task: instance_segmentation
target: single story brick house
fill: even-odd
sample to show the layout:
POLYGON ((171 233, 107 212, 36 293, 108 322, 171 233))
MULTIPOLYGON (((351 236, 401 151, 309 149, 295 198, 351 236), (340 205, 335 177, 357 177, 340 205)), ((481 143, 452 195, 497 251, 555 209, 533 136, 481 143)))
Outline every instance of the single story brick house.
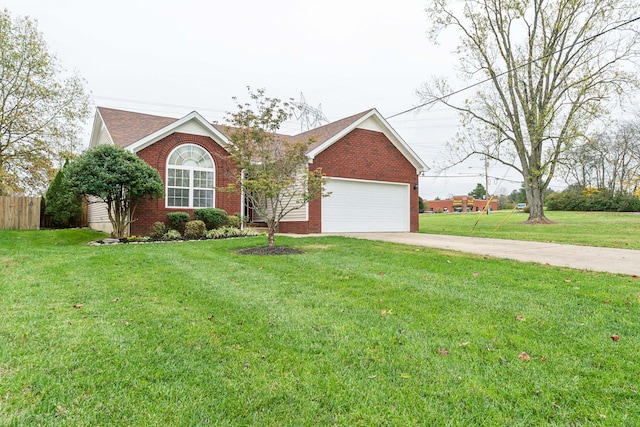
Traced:
MULTIPOLYGON (((286 137, 307 140, 312 136, 315 140, 308 150, 309 167, 313 169, 320 167, 327 178, 327 190, 330 196, 314 201, 288 214, 280 223, 279 232, 291 233, 363 232, 367 231, 396 232, 418 231, 418 175, 428 168, 375 108, 300 134, 286 137)), ((231 184, 232 174, 228 173, 234 166, 226 150, 230 143, 227 127, 207 122, 197 111, 180 118, 171 118, 101 107, 97 107, 89 147, 101 144, 116 144, 134 153, 158 171, 165 185, 165 198, 141 202, 135 214, 136 219, 130 226, 130 235, 145 235, 155 221, 166 221, 166 213, 178 211, 189 212, 202 207, 222 208, 231 215, 246 210, 239 194, 215 190, 231 184)), ((89 227, 109 232, 111 228, 104 204, 89 204, 89 227)))

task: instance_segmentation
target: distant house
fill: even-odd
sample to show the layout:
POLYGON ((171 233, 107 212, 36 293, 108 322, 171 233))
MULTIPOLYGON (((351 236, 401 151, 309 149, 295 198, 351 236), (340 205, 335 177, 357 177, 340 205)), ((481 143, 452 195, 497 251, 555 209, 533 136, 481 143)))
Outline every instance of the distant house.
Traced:
MULTIPOLYGON (((314 137, 315 141, 308 149, 309 167, 313 169, 320 167, 327 176, 327 190, 330 196, 309 203, 287 215, 280 224, 279 232, 304 234, 313 233, 375 231, 387 232, 400 231, 418 231, 418 175, 427 169, 424 163, 376 110, 372 109, 289 138, 304 140, 314 137)), ((165 185, 165 199, 141 202, 136 212, 136 219, 130 226, 130 234, 144 235, 155 221, 166 221, 166 213, 178 211, 190 212, 201 207, 224 208, 230 215, 245 210, 245 205, 239 194, 215 190, 227 186, 232 178, 228 172, 233 166, 226 149, 230 143, 226 127, 209 123, 197 111, 180 118, 171 118, 114 109, 97 107, 90 142, 91 147, 100 144, 117 144, 136 154, 158 171, 165 185)), ((104 204, 89 204, 89 223, 92 228, 109 231, 111 227, 104 204)))
MULTIPOLYGON (((487 200, 475 199, 471 196, 455 196, 451 199, 425 201, 427 206, 426 211, 435 212, 479 212, 483 210, 487 204, 487 200)), ((489 206, 490 211, 498 210, 498 204, 497 199, 492 199, 489 206)))

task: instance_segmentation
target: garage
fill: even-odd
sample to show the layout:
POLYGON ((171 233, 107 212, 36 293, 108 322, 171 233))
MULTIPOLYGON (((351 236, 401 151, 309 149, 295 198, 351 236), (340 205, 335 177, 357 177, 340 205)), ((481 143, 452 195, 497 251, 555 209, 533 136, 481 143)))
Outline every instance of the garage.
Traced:
POLYGON ((409 185, 405 183, 394 183, 386 182, 329 178, 325 189, 332 194, 322 200, 322 232, 410 232, 410 192, 409 185))

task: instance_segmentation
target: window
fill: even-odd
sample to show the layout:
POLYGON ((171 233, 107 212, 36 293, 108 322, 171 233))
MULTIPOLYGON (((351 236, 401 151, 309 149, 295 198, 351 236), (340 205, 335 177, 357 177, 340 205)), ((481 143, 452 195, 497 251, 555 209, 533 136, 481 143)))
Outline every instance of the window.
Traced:
POLYGON ((200 146, 189 144, 178 146, 170 155, 167 164, 167 207, 203 208, 208 207, 214 207, 214 195, 215 167, 212 156, 200 146))

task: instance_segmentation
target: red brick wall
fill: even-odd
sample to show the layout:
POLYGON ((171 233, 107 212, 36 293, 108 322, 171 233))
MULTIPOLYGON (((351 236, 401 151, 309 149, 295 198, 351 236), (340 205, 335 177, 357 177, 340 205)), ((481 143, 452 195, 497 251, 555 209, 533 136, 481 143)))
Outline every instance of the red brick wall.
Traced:
MULTIPOLYGON (((383 133, 364 129, 356 129, 351 132, 318 155, 310 166, 311 170, 321 167, 325 176, 334 177, 408 183, 411 189, 410 212, 410 231, 417 232, 419 227, 418 190, 413 189, 414 184, 418 183, 417 172, 415 168, 386 137, 383 133)), ((309 207, 309 223, 305 226, 293 222, 280 224, 280 232, 290 232, 313 233, 321 232, 321 200, 312 201, 309 207)))
MULTIPOLYGON (((158 170, 161 178, 165 184, 166 193, 166 165, 167 159, 172 150, 183 144, 195 144, 204 148, 212 155, 215 165, 215 187, 225 187, 229 184, 235 182, 235 178, 233 174, 235 169, 234 165, 230 160, 226 151, 210 137, 178 133, 174 133, 139 151, 137 155, 147 163, 158 170)), ((186 208, 167 208, 165 198, 150 201, 146 200, 140 203, 135 213, 136 221, 131 224, 130 231, 131 235, 146 235, 151 225, 158 220, 166 223, 166 213, 180 211, 191 213, 193 219, 192 209, 186 208)), ((230 215, 240 211, 240 195, 234 192, 226 192, 215 190, 215 207, 226 210, 230 215)))

